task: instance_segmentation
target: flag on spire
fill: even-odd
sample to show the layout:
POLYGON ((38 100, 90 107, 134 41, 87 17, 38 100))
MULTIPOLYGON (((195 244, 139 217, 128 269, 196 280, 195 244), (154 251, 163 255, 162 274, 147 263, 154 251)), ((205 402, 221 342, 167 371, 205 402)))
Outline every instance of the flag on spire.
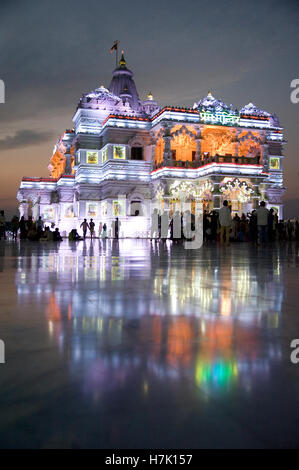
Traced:
POLYGON ((118 50, 118 46, 119 42, 120 41, 116 40, 111 48, 110 52, 113 53, 114 50, 118 51, 116 50, 118 50))

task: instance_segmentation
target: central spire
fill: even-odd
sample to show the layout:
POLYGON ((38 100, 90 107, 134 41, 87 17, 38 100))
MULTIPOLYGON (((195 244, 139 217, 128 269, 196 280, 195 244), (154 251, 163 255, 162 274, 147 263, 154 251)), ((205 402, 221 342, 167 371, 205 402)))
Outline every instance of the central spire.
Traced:
POLYGON ((124 56, 124 51, 122 51, 121 58, 119 62, 119 66, 114 70, 112 79, 109 87, 109 91, 113 94, 121 98, 126 101, 128 101, 132 109, 138 112, 140 107, 140 102, 132 72, 127 68, 127 63, 124 56))

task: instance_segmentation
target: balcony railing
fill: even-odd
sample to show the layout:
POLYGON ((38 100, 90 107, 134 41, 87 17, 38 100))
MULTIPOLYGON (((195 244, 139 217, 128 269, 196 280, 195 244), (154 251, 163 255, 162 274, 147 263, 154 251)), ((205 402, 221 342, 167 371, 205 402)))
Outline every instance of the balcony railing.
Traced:
POLYGON ((194 168, 194 169, 202 167, 208 164, 215 163, 231 163, 239 165, 245 165, 252 164, 256 165, 260 163, 260 156, 252 157, 238 156, 227 155, 223 156, 219 155, 214 156, 203 156, 200 160, 188 161, 182 161, 177 159, 175 160, 167 160, 166 162, 162 162, 158 164, 154 164, 154 170, 165 167, 190 168, 194 168))

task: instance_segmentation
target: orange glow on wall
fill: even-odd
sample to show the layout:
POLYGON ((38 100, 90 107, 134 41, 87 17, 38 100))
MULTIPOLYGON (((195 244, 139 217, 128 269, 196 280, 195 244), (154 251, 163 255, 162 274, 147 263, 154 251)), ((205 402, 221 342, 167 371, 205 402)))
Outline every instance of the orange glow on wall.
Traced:
MULTIPOLYGON (((192 161, 192 152, 196 152, 196 146, 195 135, 191 136, 184 128, 179 134, 174 135, 173 129, 171 132, 173 136, 171 140, 171 151, 175 151, 175 160, 180 161, 192 161)), ((174 126, 177 127, 179 126, 174 126)))
POLYGON ((207 152, 214 157, 216 154, 221 155, 227 155, 225 154, 236 156, 236 129, 225 129, 218 127, 206 126, 202 132, 202 138, 201 153, 207 152))
POLYGON ((162 137, 160 137, 156 144, 154 158, 156 164, 159 164, 163 162, 164 145, 165 147, 164 141, 162 137))

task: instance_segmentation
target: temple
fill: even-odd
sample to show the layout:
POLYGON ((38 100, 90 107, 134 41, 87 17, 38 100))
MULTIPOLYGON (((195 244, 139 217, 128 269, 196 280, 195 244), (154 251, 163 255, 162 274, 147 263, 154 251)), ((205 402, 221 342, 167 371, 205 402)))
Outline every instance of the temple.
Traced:
POLYGON ((283 183, 283 131, 275 114, 271 114, 250 103, 239 110, 215 98, 210 91, 206 97, 195 102, 193 108, 172 106, 161 107, 150 92, 143 102, 139 97, 133 76, 122 53, 119 65, 114 71, 109 88, 102 86, 81 97, 73 119, 74 129, 65 131, 56 144, 49 165, 50 177, 23 177, 18 193, 20 215, 38 217, 66 232, 74 228, 79 228, 84 218, 93 218, 96 224, 106 223, 109 231, 116 216, 121 220, 121 237, 148 237, 150 228, 151 212, 153 205, 172 214, 182 200, 189 201, 193 211, 197 201, 204 210, 220 209, 223 198, 231 202, 233 213, 246 213, 257 207, 259 201, 266 200, 268 208, 273 207, 281 219, 283 215, 282 196, 285 190, 283 183))

